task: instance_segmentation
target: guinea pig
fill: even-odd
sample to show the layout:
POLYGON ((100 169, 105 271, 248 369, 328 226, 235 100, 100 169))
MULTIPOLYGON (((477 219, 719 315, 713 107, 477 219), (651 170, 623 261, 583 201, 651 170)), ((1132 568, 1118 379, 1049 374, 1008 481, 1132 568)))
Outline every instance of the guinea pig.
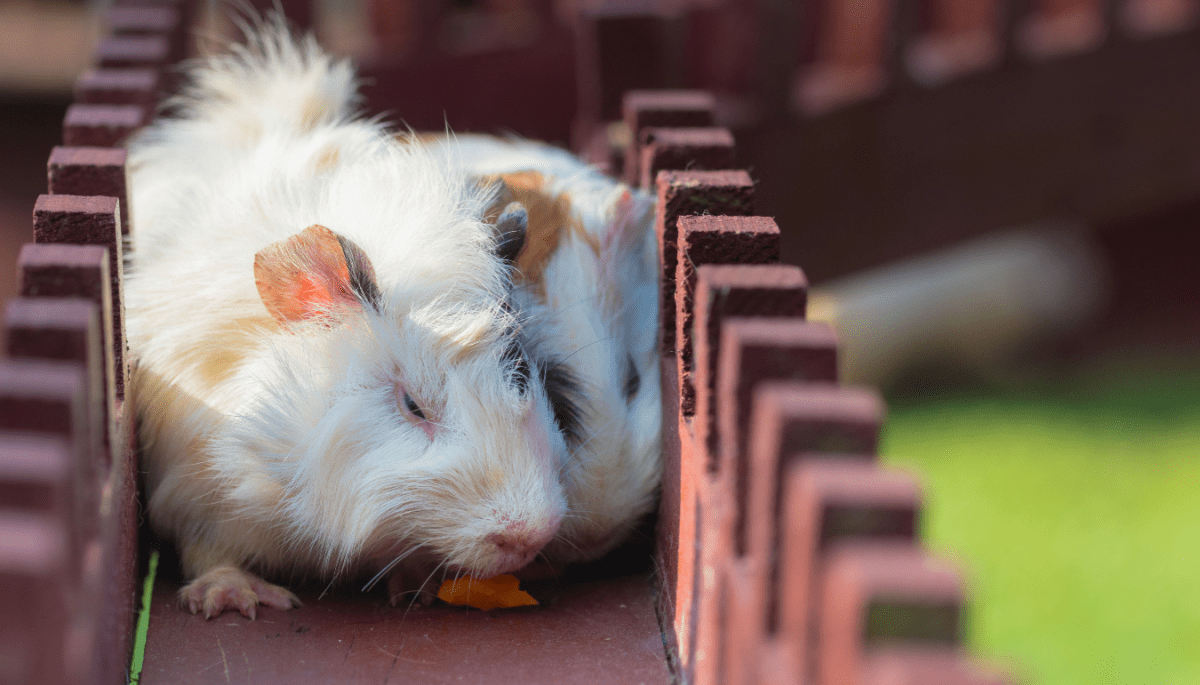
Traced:
POLYGON ((128 143, 133 233, 125 290, 132 375, 151 525, 178 546, 187 584, 179 593, 184 608, 211 617, 232 608, 253 620, 258 604, 287 610, 300 602, 282 583, 386 578, 393 603, 409 593, 430 602, 435 580, 465 574, 481 578, 517 571, 539 557, 553 567, 598 557, 616 546, 655 504, 661 471, 657 335, 657 259, 651 199, 608 178, 563 151, 533 142, 474 136, 400 134, 357 115, 354 70, 273 19, 250 31, 245 44, 190 66, 187 85, 160 117, 128 143))

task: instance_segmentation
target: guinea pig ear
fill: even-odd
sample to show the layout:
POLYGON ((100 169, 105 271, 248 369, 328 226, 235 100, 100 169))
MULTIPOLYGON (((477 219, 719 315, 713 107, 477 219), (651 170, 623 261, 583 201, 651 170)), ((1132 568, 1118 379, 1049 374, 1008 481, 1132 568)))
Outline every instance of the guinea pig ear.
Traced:
POLYGON ((497 256, 511 265, 515 262, 524 245, 528 223, 528 214, 526 208, 520 202, 509 202, 501 213, 494 226, 497 238, 496 249, 497 256))
POLYGON ((323 226, 314 224, 297 234, 268 246, 255 255, 254 269, 255 281, 260 296, 269 313, 280 323, 292 323, 307 320, 340 307, 362 310, 366 304, 378 309, 380 296, 373 268, 364 251, 351 241, 323 226))

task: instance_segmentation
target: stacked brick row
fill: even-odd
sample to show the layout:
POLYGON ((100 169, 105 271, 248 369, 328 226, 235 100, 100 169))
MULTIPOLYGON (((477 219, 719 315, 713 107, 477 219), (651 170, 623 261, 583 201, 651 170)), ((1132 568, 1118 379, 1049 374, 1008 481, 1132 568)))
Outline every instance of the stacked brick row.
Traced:
POLYGON ((4 653, 5 684, 124 683, 127 676, 136 607, 138 498, 132 415, 127 389, 121 277, 123 238, 130 232, 124 150, 115 146, 147 121, 169 82, 164 67, 184 56, 184 5, 166 0, 157 4, 116 4, 107 15, 109 34, 99 43, 95 66, 79 78, 63 124, 63 145, 54 148, 48 161, 48 193, 39 197, 33 212, 33 243, 23 246, 18 261, 19 296, 5 304, 2 336, 6 359, 0 362, 0 600, 0 653, 4 653))
POLYGON ((806 278, 798 267, 779 264, 779 230, 772 219, 754 214, 754 184, 747 171, 735 168, 733 138, 727 130, 713 126, 713 97, 698 91, 634 91, 624 97, 624 121, 636 137, 625 157, 625 179, 657 194, 657 232, 660 244, 665 471, 658 544, 663 581, 660 608, 665 630, 674 638, 682 680, 697 685, 771 683, 842 685, 897 683, 981 684, 1006 682, 1002 676, 982 668, 962 652, 964 596, 959 574, 945 562, 923 550, 917 538, 922 489, 909 474, 878 465, 876 453, 884 406, 876 391, 837 384, 836 338, 827 325, 805 321, 806 278))
POLYGON ((617 117, 621 93, 632 88, 690 87, 716 92, 721 120, 739 125, 773 119, 788 111, 815 117, 910 86, 935 87, 970 75, 1022 63, 1033 63, 1096 51, 1111 40, 1148 39, 1193 29, 1200 20, 1200 3, 1192 0, 927 0, 917 4, 888 0, 813 0, 773 3, 751 0, 681 1, 644 0, 638 1, 591 0, 578 2, 580 105, 574 138, 577 148, 586 145, 597 124, 617 117))

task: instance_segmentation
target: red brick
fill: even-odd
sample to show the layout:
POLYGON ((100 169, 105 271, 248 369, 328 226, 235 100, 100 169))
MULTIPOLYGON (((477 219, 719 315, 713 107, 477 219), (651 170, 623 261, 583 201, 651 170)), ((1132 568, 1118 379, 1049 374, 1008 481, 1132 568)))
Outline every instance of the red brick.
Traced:
POLYGON ((145 123, 146 116, 144 107, 133 105, 72 104, 67 108, 63 123, 63 143, 68 146, 77 146, 114 147, 119 145, 133 132, 145 123))
POLYGON ((755 580, 767 586, 765 610, 754 629, 767 635, 769 640, 792 645, 792 662, 778 665, 794 673, 797 680, 809 680, 812 674, 808 647, 811 643, 810 627, 816 617, 818 572, 831 546, 850 539, 877 539, 914 543, 921 509, 921 491, 919 483, 907 473, 853 460, 820 458, 817 454, 794 454, 781 463, 782 484, 774 493, 751 493, 751 502, 757 505, 759 496, 772 500, 757 508, 750 543, 751 557, 767 561, 764 574, 755 580), (775 524, 770 530, 763 523, 775 524))
POLYGON ((57 146, 52 149, 47 165, 49 193, 53 195, 102 196, 114 197, 119 200, 122 234, 128 234, 130 230, 127 187, 125 166, 127 157, 126 150, 118 148, 88 147, 69 147, 57 146))
POLYGON ((81 364, 18 359, 0 362, 0 430, 49 436, 66 441, 71 449, 71 471, 73 476, 70 509, 75 517, 71 538, 81 544, 95 536, 100 523, 97 515, 99 490, 98 455, 102 453, 99 433, 89 419, 89 391, 85 367, 81 364))
POLYGON ((703 418, 694 422, 696 441, 714 458, 717 450, 716 435, 715 392, 718 360, 720 356, 720 326, 727 316, 753 316, 804 317, 807 295, 807 279, 798 267, 787 265, 697 265, 693 308, 695 338, 692 345, 694 352, 694 387, 696 391, 696 414, 703 418))
POLYGON ((625 157, 626 163, 624 176, 626 183, 633 185, 638 183, 641 177, 639 141, 641 130, 650 127, 711 127, 714 122, 715 99, 710 92, 691 90, 631 90, 623 94, 622 111, 623 119, 631 137, 631 142, 625 157))
MULTIPOLYGON (((34 236, 37 243, 67 243, 102 246, 108 248, 109 262, 111 331, 113 340, 113 361, 115 370, 115 385, 117 397, 123 399, 126 377, 124 362, 123 296, 122 281, 123 272, 121 231, 116 198, 100 196, 42 195, 37 200, 34 212, 34 236)), ((70 292, 68 295, 88 296, 70 292)), ((55 293, 61 297, 65 293, 55 293)))
POLYGON ((935 0, 928 4, 920 31, 907 46, 906 61, 910 72, 917 81, 928 86, 938 85, 955 78, 994 65, 1001 58, 1001 35, 1002 7, 999 0, 935 0))
POLYGON ((73 497, 74 479, 73 459, 69 442, 64 437, 15 432, 0 432, 0 502, 4 502, 4 509, 18 509, 36 512, 67 525, 74 517, 73 497))
POLYGON ((171 60, 171 47, 169 39, 165 35, 154 34, 150 35, 125 35, 102 38, 96 48, 95 57, 98 66, 102 68, 119 68, 152 67, 168 64, 171 60))
POLYGON ((864 682, 864 665, 877 650, 900 646, 949 650, 961 644, 962 585, 955 569, 910 545, 875 542, 845 542, 832 549, 825 564, 821 587, 819 634, 816 641, 818 684, 826 685, 864 682))
POLYGON ((85 72, 77 79, 74 89, 75 102, 83 104, 135 105, 147 110, 155 105, 164 86, 164 80, 161 72, 151 68, 132 68, 128 69, 92 69, 85 72))
POLYGON ((657 203, 656 232, 658 237, 662 295, 660 301, 661 329, 664 355, 674 354, 675 322, 675 294, 677 251, 677 221, 680 216, 705 214, 716 215, 745 216, 753 215, 753 184, 747 172, 740 170, 720 171, 661 171, 657 177, 657 203))
POLYGON ((744 469, 751 427, 751 408, 757 388, 765 382, 780 380, 823 383, 833 383, 836 379, 836 337, 827 325, 795 319, 750 318, 730 317, 724 320, 721 331, 720 354, 716 382, 717 450, 710 455, 710 470, 723 479, 734 477, 735 469, 744 469))
POLYGON ((106 22, 110 33, 114 35, 137 35, 169 33, 179 26, 181 19, 179 9, 166 5, 143 5, 137 6, 119 5, 110 8, 107 13, 106 22))
POLYGON ((115 383, 111 364, 107 366, 100 309, 96 303, 83 298, 17 298, 10 301, 5 311, 6 353, 11 358, 77 362, 87 369, 89 395, 88 408, 94 431, 99 431, 103 450, 94 456, 98 459, 96 471, 102 478, 106 476, 112 462, 111 442, 114 431, 112 424, 115 410, 113 390, 115 383))
POLYGON ((725 128, 656 128, 644 128, 639 134, 640 176, 637 184, 644 189, 650 189, 660 170, 718 170, 736 168, 733 135, 725 128))
POLYGON ((63 244, 24 244, 18 256, 18 266, 20 281, 20 294, 29 297, 85 297, 104 307, 111 308, 109 268, 110 261, 106 247, 93 245, 63 244))
POLYGON ((685 416, 693 416, 695 406, 695 392, 693 382, 693 294, 696 278, 696 268, 702 264, 725 263, 752 264, 778 262, 780 248, 778 228, 773 219, 763 217, 703 216, 681 216, 677 223, 678 235, 675 304, 676 310, 676 352, 679 369, 681 408, 685 416))
POLYGON ((884 648, 876 650, 865 658, 861 671, 863 675, 862 685, 1012 685, 1015 681, 1002 671, 964 655, 960 649, 950 649, 911 648, 884 648))
POLYGON ((0 615, 6 618, 0 622, 0 644, 5 648, 5 682, 14 685, 64 685, 83 681, 77 669, 80 664, 69 654, 66 639, 72 619, 71 605, 80 593, 69 572, 67 534, 61 523, 46 517, 23 511, 0 510, 0 615))
POLYGON ((894 2, 890 0, 833 0, 824 6, 817 24, 816 52, 815 63, 803 71, 797 81, 794 93, 794 105, 806 114, 817 115, 863 100, 878 96, 888 84, 886 64, 892 32, 894 2))
MULTIPOLYGON (((762 507, 770 502, 778 502, 778 494, 759 503, 750 499, 758 494, 775 492, 781 478, 781 466, 787 455, 802 453, 819 453, 866 458, 876 453, 878 434, 884 415, 883 403, 878 393, 870 389, 845 387, 827 383, 769 381, 754 388, 749 416, 749 437, 744 457, 729 460, 723 450, 720 456, 720 476, 729 481, 737 506, 734 516, 734 547, 739 554, 748 553, 753 514, 762 514, 762 507)), ((826 354, 815 362, 824 367, 829 363, 826 354)), ((736 349, 726 336, 725 350, 736 349)))

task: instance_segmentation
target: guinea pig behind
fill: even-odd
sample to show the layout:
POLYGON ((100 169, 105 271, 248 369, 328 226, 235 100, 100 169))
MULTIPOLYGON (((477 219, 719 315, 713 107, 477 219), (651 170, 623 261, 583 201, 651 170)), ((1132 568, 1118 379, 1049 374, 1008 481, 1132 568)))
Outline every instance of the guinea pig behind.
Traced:
POLYGON ((174 116, 156 121, 129 145, 135 247, 126 287, 128 328, 152 525, 177 543, 189 583, 180 593, 186 607, 212 616, 232 607, 253 618, 257 603, 287 609, 299 603, 287 589, 264 581, 388 576, 392 597, 425 588, 437 573, 486 577, 517 570, 542 553, 552 561, 591 558, 614 546, 653 503, 660 471, 653 292, 654 257, 647 201, 560 153, 534 144, 497 141, 472 147, 449 137, 424 143, 354 117, 354 73, 307 41, 294 41, 277 21, 249 36, 248 45, 192 68, 190 88, 174 102, 174 116), (524 249, 516 254, 511 236, 527 232, 524 249))

